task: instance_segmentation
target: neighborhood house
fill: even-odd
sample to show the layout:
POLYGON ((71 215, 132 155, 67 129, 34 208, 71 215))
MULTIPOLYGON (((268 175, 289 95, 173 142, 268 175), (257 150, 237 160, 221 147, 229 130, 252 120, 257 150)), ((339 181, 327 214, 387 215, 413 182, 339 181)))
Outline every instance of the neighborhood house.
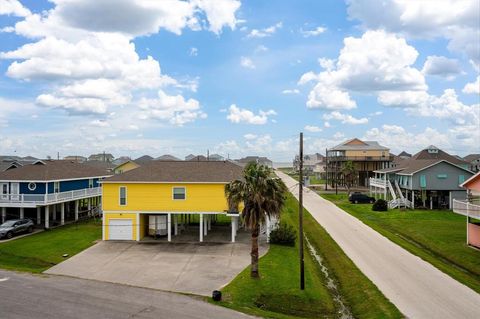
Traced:
POLYGON ((224 191, 225 185, 234 180, 242 178, 242 167, 228 161, 152 161, 147 164, 118 175, 113 176, 102 181, 103 193, 102 205, 103 213, 103 240, 140 240, 146 236, 159 235, 165 235, 169 241, 181 232, 182 227, 189 218, 194 215, 199 218, 199 240, 201 243, 210 230, 212 220, 219 214, 231 217, 232 233, 232 241, 235 241, 235 237, 238 226, 238 212, 229 212, 228 206, 224 191))

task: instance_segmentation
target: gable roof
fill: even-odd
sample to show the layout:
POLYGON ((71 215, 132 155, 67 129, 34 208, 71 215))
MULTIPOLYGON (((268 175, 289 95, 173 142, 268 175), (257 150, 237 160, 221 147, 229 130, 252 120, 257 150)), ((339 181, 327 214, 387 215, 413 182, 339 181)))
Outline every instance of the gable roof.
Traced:
POLYGON ((166 161, 180 161, 180 159, 174 156, 169 154, 165 154, 165 155, 160 156, 156 158, 155 159, 155 160, 166 161))
POLYGON ((154 159, 152 156, 146 155, 144 155, 134 160, 135 163, 139 164, 143 164, 148 162, 154 159))
POLYGON ((242 178, 243 172, 241 167, 228 161, 153 161, 145 165, 118 175, 110 177, 104 180, 103 183, 134 182, 153 182, 164 183, 168 182, 175 183, 228 183, 233 180, 242 178))
POLYGON ((470 154, 466 156, 462 159, 465 160, 465 161, 470 163, 475 160, 480 159, 480 154, 470 154))
POLYGON ((438 160, 436 161, 444 160, 457 165, 468 165, 468 163, 439 149, 434 146, 430 146, 426 148, 417 153, 412 156, 411 160, 438 160))
POLYGON ((329 149, 329 151, 336 151, 357 150, 389 150, 389 148, 380 145, 378 142, 374 141, 363 141, 357 138, 353 138, 355 139, 348 140, 340 144, 329 149))
POLYGON ((467 185, 475 181, 480 180, 480 172, 477 172, 476 174, 472 176, 461 184, 460 187, 468 188, 467 185))
POLYGON ((399 154, 397 155, 400 157, 412 157, 412 156, 411 154, 406 152, 407 151, 403 151, 399 154))
POLYGON ((452 163, 446 160, 429 159, 421 160, 410 159, 406 159, 398 163, 397 167, 386 168, 384 169, 376 170, 373 172, 384 173, 392 173, 394 172, 400 175, 412 175, 416 173, 425 169, 443 162, 454 166, 465 171, 472 173, 472 172, 465 168, 458 165, 459 164, 452 163))
POLYGON ((5 171, 0 173, 0 180, 19 181, 49 181, 69 179, 75 179, 110 176, 109 175, 104 168, 100 168, 71 161, 59 160, 48 160, 42 162, 45 164, 27 165, 5 171))

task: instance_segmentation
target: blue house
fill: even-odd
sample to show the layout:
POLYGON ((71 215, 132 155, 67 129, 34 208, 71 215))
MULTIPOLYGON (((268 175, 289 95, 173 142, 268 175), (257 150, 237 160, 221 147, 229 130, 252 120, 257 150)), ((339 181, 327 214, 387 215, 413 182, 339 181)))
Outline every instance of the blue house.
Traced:
POLYGON ((40 161, 40 160, 28 165, 12 168, 0 173, 0 198, 1 218, 2 224, 5 220, 17 218, 29 218, 35 221, 38 226, 42 223, 42 214, 45 228, 49 228, 51 224, 63 225, 66 220, 78 220, 80 213, 85 212, 89 213, 101 203, 101 193, 100 180, 111 175, 102 169, 81 163, 70 161, 60 160, 56 161, 50 160, 40 161))

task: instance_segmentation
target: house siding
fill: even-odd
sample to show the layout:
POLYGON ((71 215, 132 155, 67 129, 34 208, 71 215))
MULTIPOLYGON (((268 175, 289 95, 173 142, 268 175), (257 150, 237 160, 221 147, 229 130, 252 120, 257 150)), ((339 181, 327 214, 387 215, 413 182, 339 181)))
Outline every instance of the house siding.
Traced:
POLYGON ((36 183, 35 182, 36 186, 35 190, 31 191, 28 187, 29 182, 21 182, 20 185, 20 194, 45 194, 46 190, 46 183, 36 183))
POLYGON ((456 190, 461 191, 464 189, 459 186, 459 175, 465 175, 465 180, 471 177, 473 173, 468 172, 457 167, 444 162, 441 162, 433 166, 418 172, 413 175, 412 182, 413 189, 418 190, 422 190, 421 183, 421 176, 424 175, 426 180, 426 185, 425 189, 430 190, 456 190), (437 177, 441 176, 442 178, 437 177))

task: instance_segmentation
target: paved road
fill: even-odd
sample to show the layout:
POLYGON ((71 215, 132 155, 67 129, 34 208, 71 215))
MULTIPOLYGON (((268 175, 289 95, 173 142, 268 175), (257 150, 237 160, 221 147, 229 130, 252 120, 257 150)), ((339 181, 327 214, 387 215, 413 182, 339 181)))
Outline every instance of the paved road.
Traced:
MULTIPOLYGON (((410 318, 458 318, 469 319, 480 318, 480 295, 469 288, 453 279, 423 260, 390 241, 357 219, 321 197, 312 191, 304 192, 304 206, 325 229, 363 273, 374 282, 387 298, 391 300, 403 314, 410 318)), ((293 187, 297 182, 286 174, 276 171, 298 199, 298 187, 293 187)))
POLYGON ((189 318, 193 319, 208 318, 229 319, 252 318, 245 315, 183 295, 121 285, 59 276, 23 274, 0 270, 0 317, 7 319, 43 318, 63 319, 76 318, 89 319, 100 318, 104 319, 111 318, 189 318))

